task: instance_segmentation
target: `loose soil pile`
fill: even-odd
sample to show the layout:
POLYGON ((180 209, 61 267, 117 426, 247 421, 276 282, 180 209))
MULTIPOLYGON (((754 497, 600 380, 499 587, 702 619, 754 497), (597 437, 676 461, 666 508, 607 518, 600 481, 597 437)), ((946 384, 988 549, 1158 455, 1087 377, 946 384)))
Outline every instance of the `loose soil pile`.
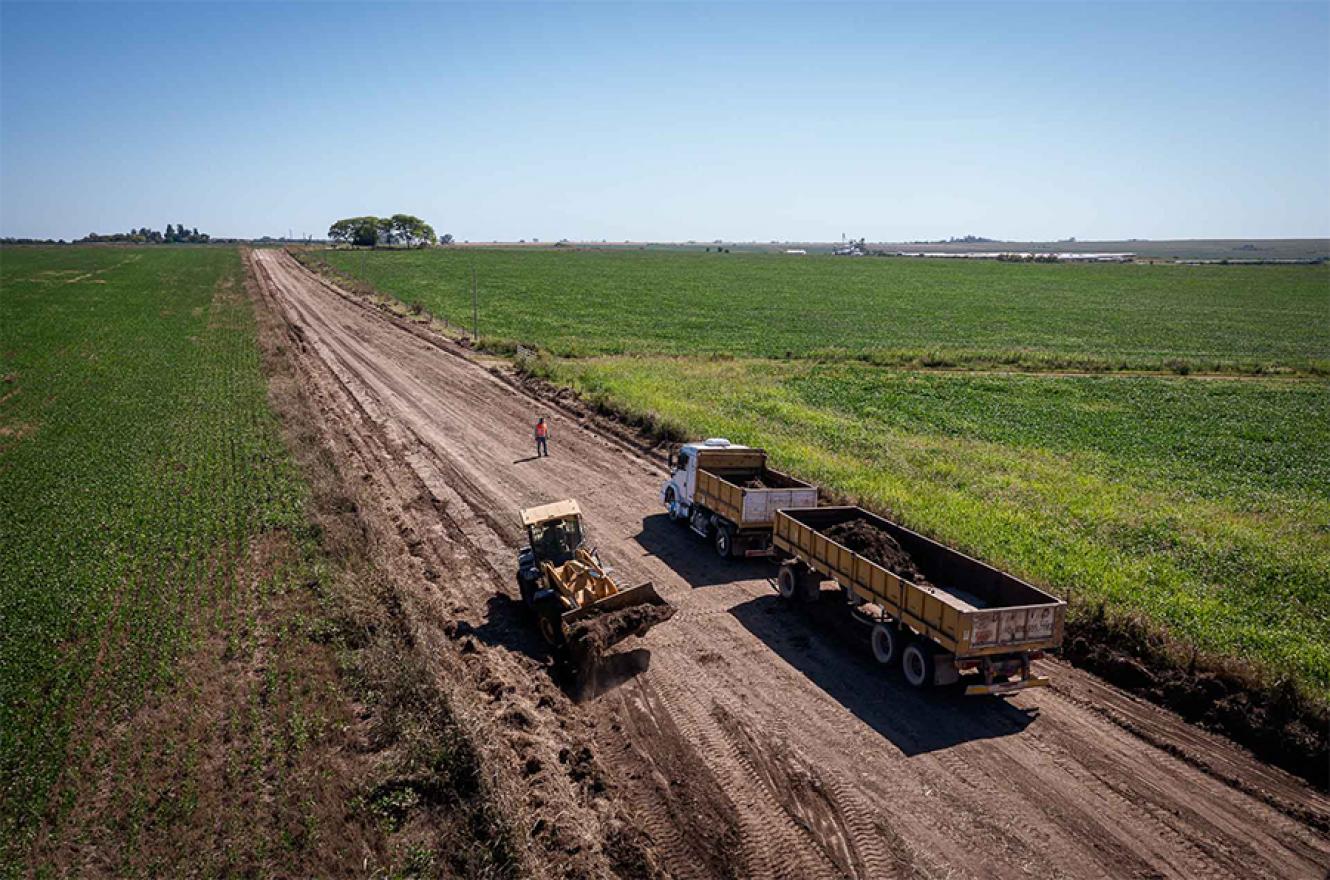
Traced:
POLYGON ((570 653, 579 666, 593 663, 611 647, 624 639, 643 635, 653 626, 671 618, 676 610, 673 606, 664 603, 639 605, 611 612, 595 614, 577 621, 569 627, 566 637, 570 653))
POLYGON ((920 586, 931 585, 912 558, 891 535, 862 520, 854 520, 838 524, 822 531, 826 537, 913 583, 920 586))
POLYGON ((776 487, 769 486, 760 476, 750 478, 741 483, 743 488, 754 489, 763 489, 774 488, 776 487))
POLYGON ((1163 639, 1132 619, 1115 619, 1105 615, 1102 605, 1096 612, 1067 622, 1064 656, 1076 665, 1087 669, 1119 687, 1174 710, 1192 723, 1226 736, 1246 746, 1262 758, 1295 774, 1324 789, 1327 785, 1327 769, 1330 764, 1330 721, 1324 710, 1309 703, 1290 682, 1261 686, 1238 672, 1204 670, 1169 650, 1163 639))

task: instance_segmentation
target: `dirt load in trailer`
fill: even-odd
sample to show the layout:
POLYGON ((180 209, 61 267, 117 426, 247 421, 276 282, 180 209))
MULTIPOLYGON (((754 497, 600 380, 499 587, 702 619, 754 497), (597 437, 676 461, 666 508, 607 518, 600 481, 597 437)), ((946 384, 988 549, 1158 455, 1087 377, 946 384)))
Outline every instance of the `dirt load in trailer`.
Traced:
POLYGON ((1030 663, 1061 644, 1066 603, 1013 576, 856 506, 779 510, 773 527, 776 551, 787 555, 777 578, 780 595, 795 603, 818 599, 823 579, 834 580, 854 613, 871 626, 874 657, 883 665, 899 664, 908 683, 920 687, 958 682, 962 673, 977 672, 983 681, 967 686, 967 694, 997 694, 1046 685, 1048 680, 1031 673, 1030 663))
POLYGON ((762 450, 731 443, 721 437, 683 445, 672 459, 670 476, 662 488, 661 498, 672 520, 687 524, 700 535, 713 541, 719 555, 726 557, 734 555, 756 556, 769 554, 776 510, 789 507, 811 507, 817 504, 817 488, 768 466, 766 453, 762 450))

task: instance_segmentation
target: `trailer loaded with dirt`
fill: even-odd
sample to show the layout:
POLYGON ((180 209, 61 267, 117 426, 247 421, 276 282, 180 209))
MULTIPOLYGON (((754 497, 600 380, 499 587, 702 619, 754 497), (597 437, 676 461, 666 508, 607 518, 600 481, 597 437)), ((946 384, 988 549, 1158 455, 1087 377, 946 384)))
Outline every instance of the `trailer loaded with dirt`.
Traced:
POLYGON ((762 450, 731 443, 723 438, 712 438, 704 441, 686 444, 671 459, 671 474, 661 491, 661 498, 671 518, 680 523, 687 523, 694 532, 712 541, 719 556, 760 556, 770 554, 773 525, 777 509, 811 507, 817 505, 818 491, 816 487, 768 467, 766 453, 762 450))
POLYGON ((916 687, 956 683, 964 672, 977 672, 983 683, 969 684, 966 694, 998 694, 1047 685, 1048 679, 1032 674, 1030 663, 1061 643, 1066 603, 1025 582, 856 506, 780 510, 775 514, 774 545, 785 556, 777 580, 780 595, 795 604, 819 599, 823 580, 834 580, 852 613, 870 626, 873 656, 884 665, 899 664, 906 680, 916 687))

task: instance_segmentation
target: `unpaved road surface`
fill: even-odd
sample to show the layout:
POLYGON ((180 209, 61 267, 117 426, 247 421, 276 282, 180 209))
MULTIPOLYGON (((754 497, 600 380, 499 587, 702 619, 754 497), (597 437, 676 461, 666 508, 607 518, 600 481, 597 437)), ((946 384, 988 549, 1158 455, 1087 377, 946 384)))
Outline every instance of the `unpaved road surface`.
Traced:
POLYGON ((1175 877, 1180 878, 1325 877, 1330 863, 1330 799, 1228 744, 1059 662, 1044 664, 1055 686, 1003 700, 917 692, 875 666, 856 624, 845 622, 830 596, 809 611, 783 607, 771 588, 769 563, 721 561, 699 538, 665 520, 657 496, 665 472, 658 461, 525 394, 451 346, 346 296, 277 250, 254 252, 255 268, 297 334, 361 409, 365 427, 392 439, 490 574, 473 585, 464 615, 472 631, 501 651, 533 650, 492 619, 515 592, 513 552, 522 540, 515 513, 519 507, 574 496, 582 505, 592 541, 624 581, 650 580, 679 613, 641 639, 623 643, 577 709, 597 725, 596 757, 613 775, 667 872, 678 877, 1175 877), (541 413, 552 419, 551 457, 534 460, 530 426, 541 413))

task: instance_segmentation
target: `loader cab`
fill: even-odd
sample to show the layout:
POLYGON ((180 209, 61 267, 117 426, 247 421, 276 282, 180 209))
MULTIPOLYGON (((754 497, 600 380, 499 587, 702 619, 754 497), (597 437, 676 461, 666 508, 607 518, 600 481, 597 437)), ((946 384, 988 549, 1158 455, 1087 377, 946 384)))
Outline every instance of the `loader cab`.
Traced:
POLYGON ((584 541, 580 509, 574 500, 569 499, 519 511, 528 537, 528 548, 523 552, 538 569, 539 563, 549 562, 555 565, 561 565, 573 557, 584 541))
POLYGON ((575 516, 548 520, 538 524, 528 525, 527 530, 530 547, 539 561, 548 561, 555 565, 560 565, 572 558, 582 543, 580 519, 575 516))

